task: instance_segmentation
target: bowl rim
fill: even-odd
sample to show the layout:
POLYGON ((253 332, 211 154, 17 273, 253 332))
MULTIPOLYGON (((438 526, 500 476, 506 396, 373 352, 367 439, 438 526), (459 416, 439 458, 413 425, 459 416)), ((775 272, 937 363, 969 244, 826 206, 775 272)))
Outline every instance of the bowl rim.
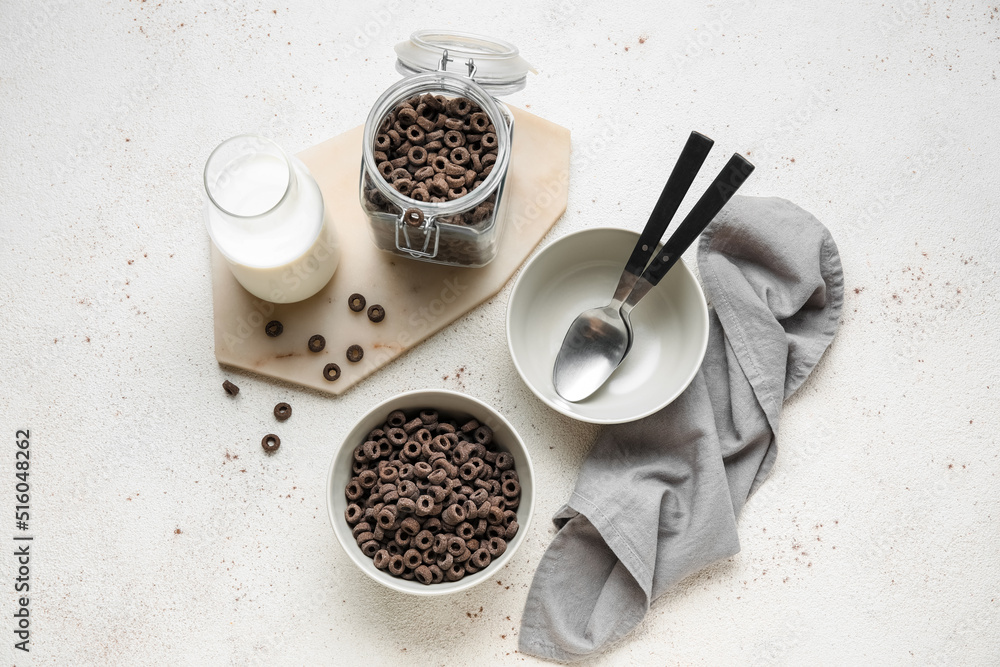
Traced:
MULTIPOLYGON (((491 570, 493 563, 479 572, 465 578, 455 586, 442 591, 433 585, 423 586, 419 589, 406 586, 389 575, 377 576, 362 565, 362 558, 369 560, 356 550, 356 543, 345 544, 336 528, 336 520, 344 518, 334 514, 333 481, 337 460, 342 450, 347 444, 347 438, 359 425, 374 413, 384 410, 391 404, 402 399, 425 394, 442 394, 454 396, 470 402, 483 409, 507 427, 522 450, 527 464, 527 474, 531 482, 531 494, 524 522, 520 526, 518 533, 525 536, 534 514, 535 502, 535 476, 529 450, 520 434, 509 421, 498 410, 482 400, 469 394, 449 389, 426 388, 406 391, 391 396, 380 402, 356 419, 332 455, 326 477, 325 492, 328 518, 336 540, 357 569, 373 580, 389 589, 406 594, 421 597, 448 595, 465 591, 489 579, 507 564, 524 541, 523 536, 500 556, 498 568, 491 570)), ((519 478, 524 472, 519 468, 519 478)))
POLYGON ((700 282, 682 258, 679 262, 699 295, 701 322, 704 333, 702 337, 697 363, 676 391, 657 406, 635 415, 618 418, 599 418, 586 416, 569 410, 545 396, 528 380, 515 352, 512 340, 512 304, 518 297, 524 276, 530 273, 537 262, 542 261, 552 248, 573 237, 602 232, 626 233, 638 240, 640 233, 626 228, 611 226, 596 226, 573 231, 555 239, 541 249, 523 266, 514 283, 508 298, 505 322, 505 330, 510 357, 522 381, 537 398, 554 410, 566 416, 582 422, 604 425, 627 423, 647 417, 663 409, 683 393, 694 379, 701 367, 707 350, 709 334, 709 313, 707 301, 700 282))

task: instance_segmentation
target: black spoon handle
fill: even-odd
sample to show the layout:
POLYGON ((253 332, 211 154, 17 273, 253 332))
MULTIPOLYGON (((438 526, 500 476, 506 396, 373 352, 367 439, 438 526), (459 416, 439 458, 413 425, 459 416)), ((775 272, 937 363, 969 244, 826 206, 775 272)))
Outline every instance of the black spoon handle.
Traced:
POLYGON ((660 281, 726 204, 754 170, 754 165, 738 154, 734 154, 720 173, 685 218, 661 250, 645 270, 626 302, 626 306, 633 306, 654 286, 660 281))
POLYGON ((692 132, 687 141, 627 262, 615 296, 620 301, 625 299, 649 261, 672 219, 714 144, 713 140, 697 132, 692 132))

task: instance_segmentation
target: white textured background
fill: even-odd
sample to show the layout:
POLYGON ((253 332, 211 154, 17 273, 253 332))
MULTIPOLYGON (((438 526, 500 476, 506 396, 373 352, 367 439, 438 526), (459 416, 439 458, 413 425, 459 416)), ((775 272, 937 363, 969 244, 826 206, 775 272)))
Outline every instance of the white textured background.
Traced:
POLYGON ((572 129, 575 148, 569 210, 551 237, 598 223, 640 228, 689 129, 717 139, 702 184, 733 150, 747 151, 758 167, 745 192, 787 197, 828 224, 841 249, 849 289, 840 334, 813 376, 785 408, 774 474, 740 519, 742 553, 690 578, 657 602, 638 631, 592 664, 998 664, 1000 653, 1000 484, 998 480, 998 191, 1000 12, 992 4, 967 2, 814 3, 797 8, 761 2, 465 2, 459 4, 204 0, 0 0, 0 452, 0 555, 11 552, 14 429, 32 429, 33 652, 12 651, 13 557, 0 556, 2 650, 17 664, 509 664, 534 661, 515 652, 522 606, 535 565, 553 533, 549 517, 568 496, 582 459, 598 431, 545 409, 520 382, 507 355, 503 327, 507 291, 338 400, 220 368, 213 358, 208 243, 199 213, 201 168, 211 148, 230 135, 261 131, 296 151, 361 123, 377 95, 394 80, 392 45, 420 27, 466 28, 513 40, 540 72, 510 101, 572 129), (399 390, 454 387, 493 402, 529 440, 538 477, 537 514, 524 547, 497 580, 450 599, 418 600, 392 595, 356 572, 331 535, 323 499, 324 475, 335 446, 356 415, 399 390), (271 429, 283 436, 280 453, 265 459, 258 442, 271 429), (292 420, 275 429, 270 408, 283 399, 295 406, 292 420), (227 376, 243 388, 234 402, 219 387, 227 376))

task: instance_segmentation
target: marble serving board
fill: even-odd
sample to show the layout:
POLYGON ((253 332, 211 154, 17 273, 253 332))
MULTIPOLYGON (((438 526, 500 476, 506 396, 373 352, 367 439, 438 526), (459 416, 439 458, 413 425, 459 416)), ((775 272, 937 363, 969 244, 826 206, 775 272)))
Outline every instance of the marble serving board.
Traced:
POLYGON ((509 177, 507 224, 496 259, 484 268, 473 269, 442 266, 393 255, 377 249, 370 240, 367 219, 359 203, 358 190, 362 140, 361 126, 306 150, 297 155, 313 173, 333 214, 342 249, 340 263, 332 281, 312 298, 293 304, 275 304, 255 298, 237 283, 223 257, 212 247, 212 269, 216 357, 220 363, 303 385, 337 396, 499 292, 564 212, 567 204, 570 145, 570 131, 518 108, 510 108, 516 120, 509 177), (387 313, 383 322, 374 325, 365 314, 350 311, 346 300, 355 291, 364 295, 368 305, 381 304, 387 313), (309 352, 306 341, 315 333, 325 336, 326 348, 320 353, 309 352), (264 324, 275 319, 283 323, 283 334, 273 339, 264 335, 264 324), (332 383, 323 377, 322 368, 332 361, 341 367, 341 377, 332 383), (358 363, 347 362, 346 349, 354 343, 363 346, 364 358, 358 363))

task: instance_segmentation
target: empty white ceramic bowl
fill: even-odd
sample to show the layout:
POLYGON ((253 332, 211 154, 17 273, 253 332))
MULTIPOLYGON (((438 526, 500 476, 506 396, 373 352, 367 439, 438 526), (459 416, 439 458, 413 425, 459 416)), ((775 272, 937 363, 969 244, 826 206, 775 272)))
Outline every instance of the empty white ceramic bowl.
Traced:
POLYGON ((524 443, 509 422, 490 406, 471 396, 448 390, 418 390, 399 394, 377 405, 361 418, 346 436, 332 459, 328 475, 327 502, 329 517, 337 539, 349 557, 360 570, 379 583, 393 590, 414 595, 432 596, 462 591, 494 577, 521 545, 528 530, 534 509, 533 472, 530 458, 524 443), (434 409, 458 420, 473 418, 493 429, 495 448, 510 453, 513 457, 521 488, 521 500, 516 511, 519 531, 508 543, 504 553, 482 570, 457 581, 427 585, 395 577, 376 568, 373 561, 362 553, 345 518, 347 503, 345 489, 352 476, 353 452, 356 446, 364 442, 368 433, 385 422, 387 415, 394 410, 412 411, 424 408, 434 409))
POLYGON ((701 287, 683 261, 678 262, 654 289, 631 312, 634 335, 633 348, 614 374, 597 392, 581 402, 571 403, 557 395, 551 376, 555 359, 570 324, 584 310, 609 304, 623 268, 639 236, 636 232, 615 228, 591 228, 566 235, 547 246, 526 265, 517 280, 509 298, 506 323, 508 344, 515 366, 526 384, 541 400, 560 413, 582 421, 603 424, 621 423, 636 420, 662 409, 681 394, 695 376, 704 358, 708 339, 708 309, 701 287))

